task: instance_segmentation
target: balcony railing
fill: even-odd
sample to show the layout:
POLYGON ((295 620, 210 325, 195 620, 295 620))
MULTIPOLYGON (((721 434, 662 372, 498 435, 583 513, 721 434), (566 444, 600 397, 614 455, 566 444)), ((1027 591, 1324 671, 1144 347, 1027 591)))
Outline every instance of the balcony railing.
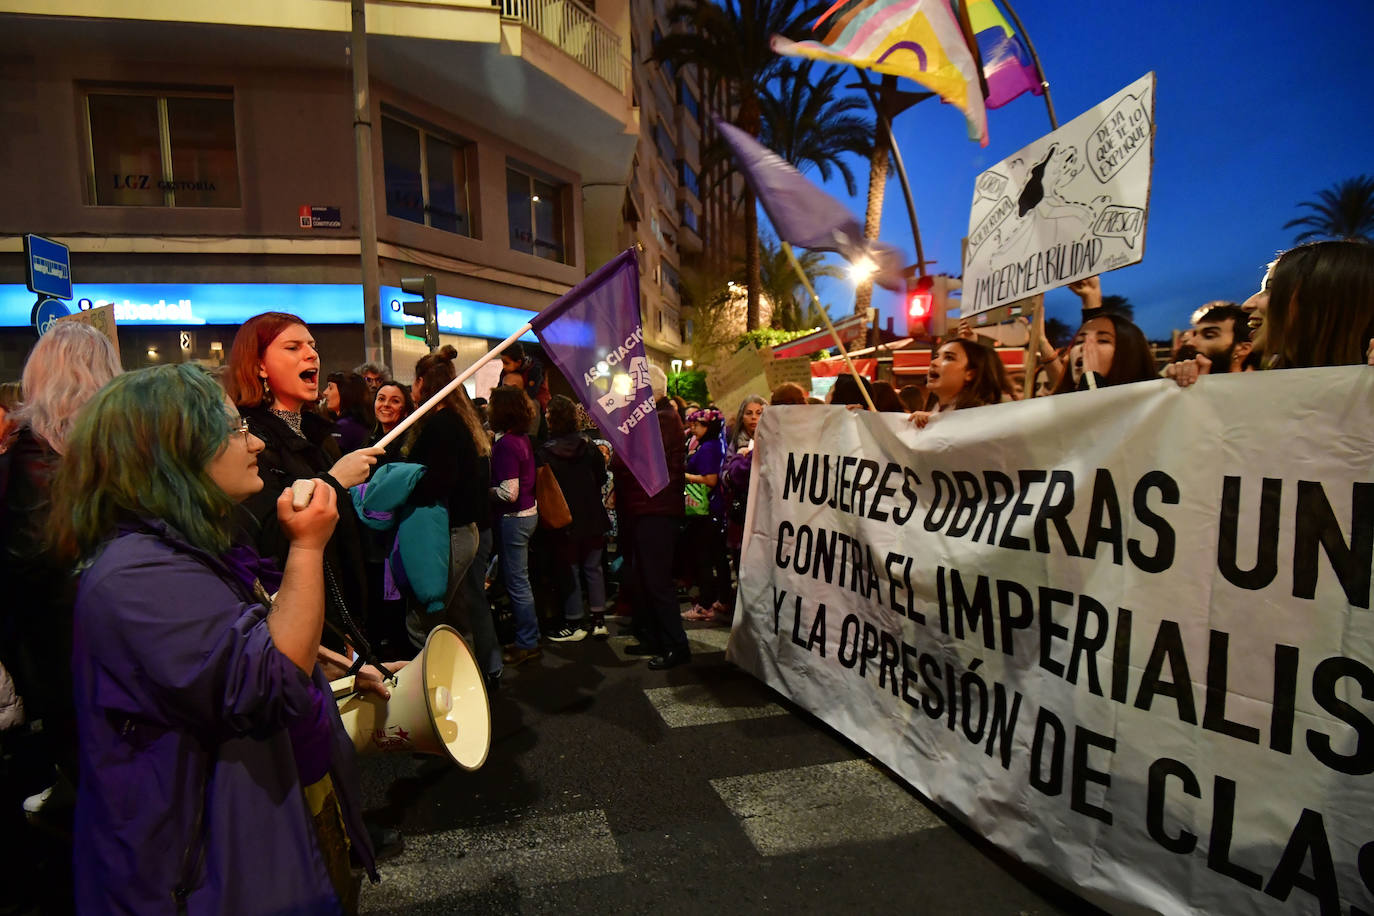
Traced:
POLYGON ((627 65, 621 56, 621 38, 590 11, 573 0, 501 0, 502 16, 518 20, 575 59, 590 71, 620 91, 624 91, 627 65))

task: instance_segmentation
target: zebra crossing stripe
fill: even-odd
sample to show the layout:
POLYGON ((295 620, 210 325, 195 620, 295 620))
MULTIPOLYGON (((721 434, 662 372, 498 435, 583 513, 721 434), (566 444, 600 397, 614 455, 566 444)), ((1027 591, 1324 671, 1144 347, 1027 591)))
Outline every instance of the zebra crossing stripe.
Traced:
POLYGON ((786 710, 765 698, 760 685, 750 680, 738 679, 715 682, 708 684, 695 683, 646 689, 644 693, 668 726, 674 728, 712 724, 785 715, 786 710))
POLYGON ((395 859, 378 866, 381 880, 376 886, 364 882, 360 904, 360 913, 392 912, 407 905, 479 893, 489 884, 514 885, 524 890, 551 883, 621 873, 625 868, 604 811, 596 809, 568 814, 530 817, 503 824, 450 830, 432 834, 405 835, 405 850, 395 859))
POLYGON ((834 763, 715 779, 710 784, 738 820, 757 851, 764 856, 776 856, 855 843, 891 839, 943 826, 941 820, 889 776, 864 759, 855 759, 834 763))

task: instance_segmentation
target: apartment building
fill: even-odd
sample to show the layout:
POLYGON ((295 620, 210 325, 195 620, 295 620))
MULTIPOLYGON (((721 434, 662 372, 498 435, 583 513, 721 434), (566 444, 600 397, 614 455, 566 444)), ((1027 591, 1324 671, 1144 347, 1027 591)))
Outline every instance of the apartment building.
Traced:
POLYGON ((702 153, 714 135, 711 114, 725 110, 723 98, 709 96, 705 82, 692 66, 682 70, 650 60, 656 42, 673 27, 667 16, 667 0, 630 0, 633 97, 639 111, 640 132, 633 160, 625 206, 624 244, 634 244, 641 253, 641 299, 646 340, 652 358, 661 363, 688 356, 692 318, 683 280, 684 271, 694 271, 709 283, 723 285, 729 274, 733 241, 741 236, 738 207, 732 215, 730 184, 711 186, 702 178, 702 153))
MULTIPOLYGON (((349 0, 224 3, 219 0, 0 0, 0 166, 10 179, 0 215, 0 378, 15 378, 34 335, 28 324, 34 297, 23 285, 22 235, 35 232, 70 245, 75 307, 114 304, 125 368, 193 358, 215 361, 226 354, 238 325, 253 314, 276 308, 302 315, 321 342, 326 370, 349 368, 365 356, 349 0)), ((441 337, 470 359, 509 334, 617 251, 629 175, 641 130, 631 79, 630 0, 596 0, 595 9, 572 0, 367 0, 366 18, 371 165, 385 356, 404 379, 424 345, 402 333, 400 278, 432 272, 438 280, 441 337)))

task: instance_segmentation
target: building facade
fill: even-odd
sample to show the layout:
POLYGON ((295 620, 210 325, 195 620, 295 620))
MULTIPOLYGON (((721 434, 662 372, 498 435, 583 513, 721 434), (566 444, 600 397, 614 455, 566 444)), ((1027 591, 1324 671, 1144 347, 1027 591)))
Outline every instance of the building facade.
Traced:
MULTIPOLYGON (((28 323, 34 296, 24 288, 23 234, 42 234, 70 246, 74 306, 114 305, 125 368, 184 359, 219 360, 245 318, 270 309, 297 312, 312 326, 327 371, 350 368, 365 356, 349 0, 281 0, 274 4, 181 0, 174 6, 135 0, 0 0, 0 163, 12 180, 0 216, 0 378, 16 378, 34 337, 28 323)), ((617 251, 626 185, 640 132, 631 79, 629 0, 598 0, 595 9, 566 0, 371 0, 365 4, 369 73, 368 127, 385 357, 404 379, 425 346, 403 334, 400 278, 432 273, 438 280, 441 337, 469 360, 509 334, 617 251)))
POLYGON ((661 363, 688 357, 693 321, 691 295, 724 285, 731 272, 734 239, 740 236, 738 207, 731 208, 730 194, 739 192, 738 182, 707 182, 702 175, 703 152, 715 134, 711 116, 725 110, 724 99, 710 94, 705 81, 695 67, 678 68, 651 60, 656 42, 675 27, 668 17, 666 0, 630 0, 632 35, 632 77, 634 97, 640 116, 640 132, 633 160, 625 206, 624 243, 634 245, 641 252, 641 300, 646 339, 652 358, 661 363), (697 282, 683 282, 690 275, 697 282))

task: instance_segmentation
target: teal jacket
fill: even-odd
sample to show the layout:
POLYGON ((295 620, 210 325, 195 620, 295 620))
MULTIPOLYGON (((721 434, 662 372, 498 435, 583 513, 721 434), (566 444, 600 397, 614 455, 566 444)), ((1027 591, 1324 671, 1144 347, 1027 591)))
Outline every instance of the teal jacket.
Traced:
POLYGON ((380 531, 396 531, 396 541, 387 561, 391 578, 405 591, 412 595, 427 612, 433 613, 443 609, 447 589, 450 561, 450 539, 447 508, 442 505, 416 507, 408 504, 410 494, 426 470, 423 465, 394 461, 377 468, 369 481, 350 489, 358 518, 370 528, 380 531))

